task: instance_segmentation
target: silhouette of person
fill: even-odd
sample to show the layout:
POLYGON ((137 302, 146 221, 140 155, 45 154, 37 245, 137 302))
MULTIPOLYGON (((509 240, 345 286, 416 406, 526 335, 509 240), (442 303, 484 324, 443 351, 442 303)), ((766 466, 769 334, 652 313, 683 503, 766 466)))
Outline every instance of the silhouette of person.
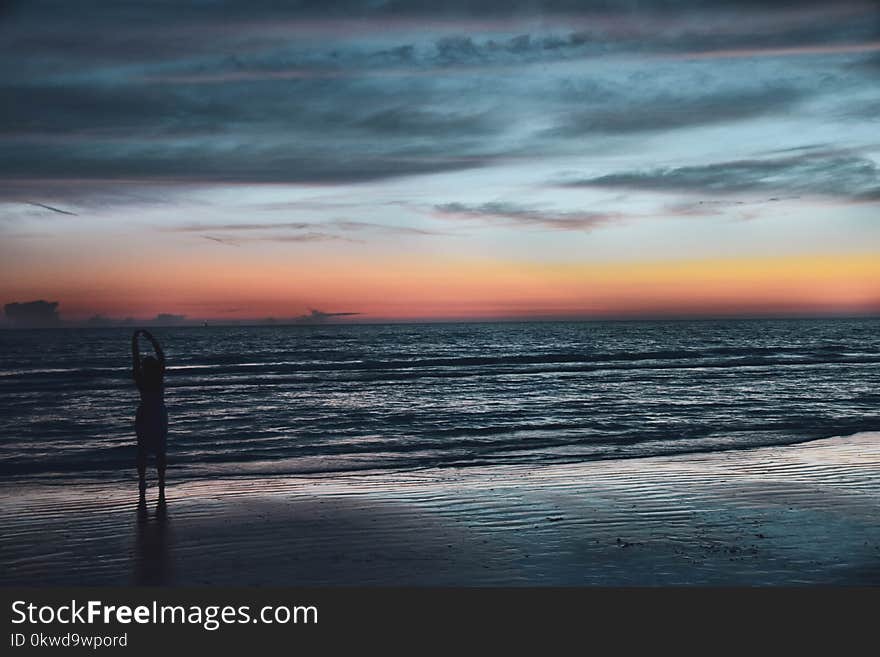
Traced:
POLYGON ((145 478, 147 461, 149 454, 155 455, 158 475, 160 501, 164 501, 165 491, 166 451, 168 417, 164 401, 164 387, 165 357, 161 347, 152 334, 145 330, 137 330, 132 336, 133 378, 140 394, 140 403, 137 410, 135 424, 137 439, 137 467, 139 479, 139 496, 144 499, 146 492, 146 482, 145 478), (138 340, 139 335, 143 335, 152 345, 156 356, 147 356, 141 361, 138 340))

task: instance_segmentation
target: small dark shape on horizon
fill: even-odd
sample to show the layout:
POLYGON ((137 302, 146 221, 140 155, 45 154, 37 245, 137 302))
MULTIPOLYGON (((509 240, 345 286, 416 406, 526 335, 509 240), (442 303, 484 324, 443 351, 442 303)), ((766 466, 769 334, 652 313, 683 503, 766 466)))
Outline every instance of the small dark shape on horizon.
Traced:
POLYGON ((34 328, 58 326, 61 322, 58 310, 59 302, 48 302, 44 300, 38 300, 27 302, 17 302, 9 303, 4 306, 4 312, 7 319, 17 328, 34 328))
POLYGON ((113 326, 116 322, 112 319, 107 317, 100 314, 96 314, 89 318, 86 322, 87 325, 93 327, 98 327, 113 326))
POLYGON ((308 324, 317 323, 323 323, 338 317, 343 317, 360 315, 362 313, 356 312, 338 312, 328 313, 315 309, 311 309, 309 314, 303 315, 293 320, 296 323, 304 323, 308 324))
POLYGON ((186 315, 173 314, 169 313, 158 313, 152 323, 161 324, 175 324, 183 322, 186 318, 186 315))

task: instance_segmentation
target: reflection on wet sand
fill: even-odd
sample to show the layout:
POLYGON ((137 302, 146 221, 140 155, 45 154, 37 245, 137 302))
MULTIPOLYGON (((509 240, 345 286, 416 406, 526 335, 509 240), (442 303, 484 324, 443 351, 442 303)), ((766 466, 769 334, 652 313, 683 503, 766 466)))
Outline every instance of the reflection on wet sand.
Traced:
POLYGON ((867 433, 797 445, 684 456, 536 466, 520 465, 307 477, 207 478, 172 484, 173 515, 153 500, 132 512, 132 482, 83 482, 76 487, 0 485, 0 586, 123 586, 127 584, 195 586, 430 586, 839 585, 880 585, 880 475, 880 433, 867 433))
POLYGON ((145 501, 142 497, 137 506, 137 513, 134 568, 134 584, 139 585, 160 585, 167 584, 170 580, 171 574, 169 552, 169 541, 170 537, 167 504, 163 498, 156 505, 155 513, 151 516, 145 501))

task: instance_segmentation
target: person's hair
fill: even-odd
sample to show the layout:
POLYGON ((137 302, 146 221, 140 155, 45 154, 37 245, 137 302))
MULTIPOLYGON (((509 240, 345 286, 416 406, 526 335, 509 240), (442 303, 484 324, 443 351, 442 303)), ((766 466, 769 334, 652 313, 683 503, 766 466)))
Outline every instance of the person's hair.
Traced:
POLYGON ((160 362, 154 356, 147 356, 142 360, 143 380, 144 386, 151 389, 158 389, 162 384, 162 370, 160 362))

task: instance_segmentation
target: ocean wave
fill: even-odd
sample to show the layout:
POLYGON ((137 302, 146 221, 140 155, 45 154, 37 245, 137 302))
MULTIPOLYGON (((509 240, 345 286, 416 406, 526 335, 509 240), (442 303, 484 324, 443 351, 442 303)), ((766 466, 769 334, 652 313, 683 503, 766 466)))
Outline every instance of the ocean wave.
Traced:
MULTIPOLYGON (((756 322, 418 326, 225 329, 168 329, 160 336, 169 358, 166 398, 171 421, 170 454, 174 476, 182 478, 264 472, 331 472, 340 470, 471 466, 507 462, 543 463, 561 459, 590 460, 759 447, 880 429, 880 334, 876 320, 817 322, 756 322)), ((133 418, 138 394, 131 382, 125 331, 56 331, 32 336, 22 331, 0 336, 0 475, 7 479, 131 476, 134 450, 133 418)))

